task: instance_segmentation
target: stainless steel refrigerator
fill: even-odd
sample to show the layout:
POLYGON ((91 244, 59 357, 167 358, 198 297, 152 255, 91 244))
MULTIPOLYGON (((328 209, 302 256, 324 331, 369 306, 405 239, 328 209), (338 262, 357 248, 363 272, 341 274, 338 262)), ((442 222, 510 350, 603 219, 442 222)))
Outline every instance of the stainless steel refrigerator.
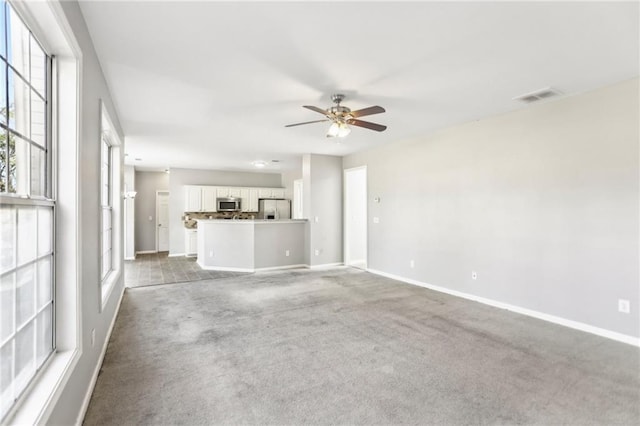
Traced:
POLYGON ((259 199, 259 206, 258 219, 272 219, 276 220, 285 219, 291 219, 291 205, 290 200, 286 199, 259 199))

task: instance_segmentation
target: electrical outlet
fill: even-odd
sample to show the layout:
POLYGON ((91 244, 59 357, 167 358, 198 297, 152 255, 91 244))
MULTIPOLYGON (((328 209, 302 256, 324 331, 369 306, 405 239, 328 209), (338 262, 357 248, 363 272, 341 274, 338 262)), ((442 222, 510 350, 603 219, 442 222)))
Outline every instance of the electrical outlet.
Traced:
POLYGON ((151 217, 150 215, 148 218, 149 221, 152 221, 153 219, 152 215, 151 217))
POLYGON ((214 257, 214 253, 212 249, 209 253, 209 257, 214 257))
POLYGON ((415 263, 414 260, 410 260, 410 267, 413 268, 415 267, 415 263))
POLYGON ((477 280, 477 275, 476 271, 472 271, 472 272, 471 276, 473 280, 477 280))
POLYGON ((314 217, 314 222, 317 223, 319 222, 319 217, 317 216, 314 217))
POLYGON ((630 312, 630 304, 629 300, 621 299, 619 299, 618 302, 618 310, 619 312, 629 314, 630 312))
POLYGON ((91 346, 94 347, 95 345, 95 329, 92 329, 91 332, 91 346))
POLYGON ((373 223, 377 224, 378 222, 379 224, 379 217, 373 217, 373 223))
POLYGON ((319 256, 320 255, 320 251, 319 249, 315 249, 315 256, 319 256))
POLYGON ((285 250, 285 255, 286 257, 290 256, 290 252, 289 250, 285 250))

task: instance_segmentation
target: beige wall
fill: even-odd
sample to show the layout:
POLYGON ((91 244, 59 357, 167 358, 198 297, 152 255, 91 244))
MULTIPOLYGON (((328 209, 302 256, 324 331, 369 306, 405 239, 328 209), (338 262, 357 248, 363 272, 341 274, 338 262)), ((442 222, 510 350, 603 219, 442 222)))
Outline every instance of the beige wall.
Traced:
POLYGON ((390 145, 343 158, 343 168, 368 165, 368 196, 369 268, 482 297, 635 337, 640 336, 639 299, 639 133, 638 80, 634 79, 588 93, 528 107, 523 110, 458 126, 415 140, 390 145), (618 298, 631 300, 631 314, 618 313, 618 298), (477 271, 478 280, 471 280, 471 271, 477 271), (379 217, 379 224, 372 223, 373 217, 379 217), (373 203, 373 197, 380 197, 380 203, 373 203), (415 268, 410 268, 410 260, 415 260, 415 268))

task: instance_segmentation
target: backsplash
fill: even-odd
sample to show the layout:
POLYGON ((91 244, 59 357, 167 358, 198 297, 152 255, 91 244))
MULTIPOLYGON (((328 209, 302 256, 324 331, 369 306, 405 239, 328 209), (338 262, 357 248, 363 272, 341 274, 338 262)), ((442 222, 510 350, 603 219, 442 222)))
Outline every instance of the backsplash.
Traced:
POLYGON ((258 214, 254 212, 185 212, 182 217, 185 228, 190 229, 197 229, 197 219, 232 219, 235 215, 239 219, 254 219, 258 214))

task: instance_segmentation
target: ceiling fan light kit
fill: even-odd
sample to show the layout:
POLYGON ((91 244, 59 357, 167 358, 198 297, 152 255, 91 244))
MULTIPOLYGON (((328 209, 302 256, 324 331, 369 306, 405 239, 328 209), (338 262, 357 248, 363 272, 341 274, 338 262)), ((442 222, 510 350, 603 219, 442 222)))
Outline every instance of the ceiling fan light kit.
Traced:
POLYGON ((329 128, 326 137, 339 137, 341 138, 347 136, 351 131, 351 130, 347 125, 346 123, 342 122, 334 122, 329 128))
POLYGON ((336 105, 325 110, 318 107, 306 105, 303 107, 325 115, 326 119, 297 123, 284 126, 290 127, 321 122, 333 122, 328 130, 326 137, 330 138, 337 137, 341 138, 347 136, 351 131, 350 125, 364 128, 380 132, 386 130, 386 126, 375 123, 360 120, 356 119, 363 116, 376 114, 385 112, 385 109, 379 106, 374 106, 354 111, 347 107, 340 105, 345 97, 343 94, 334 94, 331 98, 336 105))

